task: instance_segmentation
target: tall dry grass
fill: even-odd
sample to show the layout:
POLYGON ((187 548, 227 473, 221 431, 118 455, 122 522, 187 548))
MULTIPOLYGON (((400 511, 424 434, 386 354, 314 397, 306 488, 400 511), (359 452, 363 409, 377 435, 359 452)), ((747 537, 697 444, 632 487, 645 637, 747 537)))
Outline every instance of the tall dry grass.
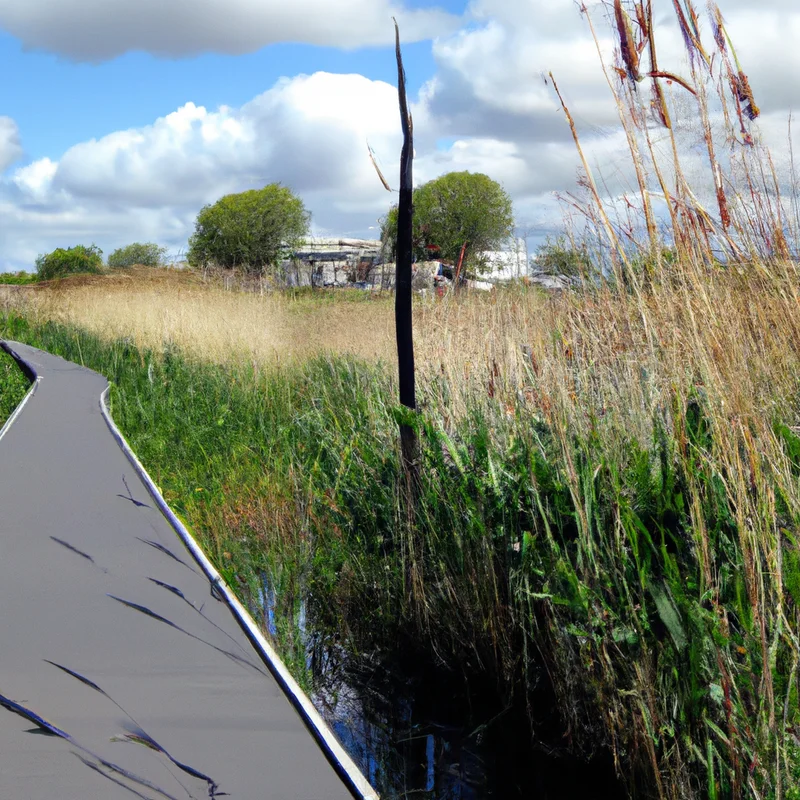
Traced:
MULTIPOLYGON (((433 524, 422 550, 442 554, 431 568, 422 563, 406 590, 420 636, 429 635, 440 652, 473 646, 468 637, 489 636, 506 675, 520 667, 519 632, 523 630, 547 661, 576 750, 589 753, 600 744, 610 747, 622 771, 633 763, 641 796, 670 797, 730 796, 789 797, 798 758, 792 733, 798 723, 800 574, 800 276, 793 262, 775 262, 756 269, 692 264, 634 294, 606 285, 550 295, 522 287, 416 303, 416 334, 422 414, 454 461, 437 480, 454 482, 491 499, 494 483, 516 485, 522 505, 544 503, 537 513, 506 507, 497 512, 507 522, 483 521, 466 565, 447 548, 468 535, 431 499, 430 512, 451 521, 433 524), (476 419, 487 429, 490 465, 483 488, 471 488, 470 446, 460 447, 464 431, 476 419), (551 444, 542 450, 554 471, 547 489, 534 466, 512 465, 515 440, 534 442, 546 434, 551 444), (527 543, 531 573, 514 565, 514 548, 527 543)), ((184 277, 147 284, 113 281, 38 290, 28 307, 28 318, 65 320, 112 340, 122 336, 160 352, 179 342, 195 359, 229 365, 238 350, 267 371, 324 351, 392 361, 392 338, 375 334, 391 326, 391 305, 381 301, 271 298, 226 293, 184 277), (280 350, 253 343, 265 331, 293 331, 280 350)), ((227 488, 218 516, 240 538, 243 530, 259 530, 266 547, 273 523, 291 539, 296 509, 286 498, 263 505, 254 495, 240 508, 242 490, 227 488)), ((377 504, 373 490, 357 480, 365 497, 338 495, 344 461, 336 458, 329 488, 313 501, 321 543, 324 514, 335 515, 329 547, 343 548, 341 511, 346 503, 377 504)), ((353 410, 324 405, 313 417, 319 443, 353 410)), ((392 396, 364 387, 363 415, 375 414, 380 431, 392 396)), ((358 609, 358 570, 354 567, 335 583, 342 606, 358 609)), ((334 451, 370 465, 368 440, 355 447, 342 427, 334 451)), ((306 424, 302 401, 296 425, 306 424)), ((354 528, 352 546, 363 539, 354 528)))
POLYGON ((120 271, 98 278, 79 276, 8 294, 0 303, 7 308, 23 308, 35 318, 76 324, 108 340, 128 338, 139 346, 159 349, 168 343, 180 347, 185 353, 217 363, 229 363, 244 358, 262 364, 288 359, 306 357, 327 350, 352 352, 366 358, 379 358, 391 353, 393 330, 388 298, 375 302, 332 303, 329 294, 320 291, 319 299, 305 295, 294 301, 284 295, 224 290, 222 282, 189 272, 143 268, 120 271))

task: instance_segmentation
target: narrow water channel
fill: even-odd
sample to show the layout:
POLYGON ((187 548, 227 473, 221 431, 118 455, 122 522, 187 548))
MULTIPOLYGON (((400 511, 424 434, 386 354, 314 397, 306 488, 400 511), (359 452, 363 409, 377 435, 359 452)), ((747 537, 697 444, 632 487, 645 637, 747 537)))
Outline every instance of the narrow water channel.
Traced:
MULTIPOLYGON (((407 663, 390 662, 375 653, 352 657, 333 635, 314 628, 313 618, 303 602, 292 623, 299 647, 304 651, 308 678, 312 686, 312 700, 353 758, 384 800, 567 800, 599 797, 622 800, 627 796, 615 777, 610 757, 599 757, 589 764, 569 756, 562 742, 534 745, 526 701, 502 705, 491 690, 483 691, 479 679, 468 684, 461 676, 443 670, 415 670, 407 663)), ((277 628, 275 595, 266 580, 259 599, 263 606, 256 610, 274 636, 277 628)))

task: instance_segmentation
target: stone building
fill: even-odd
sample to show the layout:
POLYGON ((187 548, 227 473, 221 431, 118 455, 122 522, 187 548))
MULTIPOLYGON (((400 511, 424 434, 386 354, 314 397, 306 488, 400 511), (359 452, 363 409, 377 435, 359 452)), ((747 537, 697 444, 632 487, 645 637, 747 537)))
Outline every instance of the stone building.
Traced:
POLYGON ((288 284, 296 286, 317 286, 374 285, 376 268, 381 261, 382 246, 380 240, 375 240, 329 237, 315 237, 307 239, 295 253, 293 259, 285 262, 283 266, 288 284))

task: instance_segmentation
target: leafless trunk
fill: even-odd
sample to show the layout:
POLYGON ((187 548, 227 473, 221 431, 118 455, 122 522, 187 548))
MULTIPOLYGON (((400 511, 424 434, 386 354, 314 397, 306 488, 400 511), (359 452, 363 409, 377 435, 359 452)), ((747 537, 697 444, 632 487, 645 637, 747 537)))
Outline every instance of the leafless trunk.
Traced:
MULTIPOLYGON (((400 46, 399 29, 395 20, 396 46, 396 56, 398 72, 398 92, 403 139, 401 155, 396 264, 395 308, 396 334, 398 356, 400 403, 412 410, 416 410, 415 391, 415 376, 412 323, 412 202, 413 124, 409 111, 406 94, 405 77, 400 46)), ((400 433, 403 467, 406 486, 407 512, 412 516, 419 475, 419 447, 416 429, 409 424, 400 423, 400 433)))

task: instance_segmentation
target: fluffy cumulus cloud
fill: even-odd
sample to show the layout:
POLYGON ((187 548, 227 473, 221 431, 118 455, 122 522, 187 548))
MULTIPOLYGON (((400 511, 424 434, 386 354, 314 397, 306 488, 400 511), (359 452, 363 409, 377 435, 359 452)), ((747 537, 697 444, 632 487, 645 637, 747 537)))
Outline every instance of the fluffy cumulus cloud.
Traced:
MULTIPOLYGON (((361 76, 320 73, 286 78, 242 107, 207 109, 189 102, 153 124, 73 145, 66 153, 13 168, 22 151, 15 122, 0 117, 0 166, 7 172, 0 184, 2 268, 30 265, 37 254, 56 246, 95 241, 107 250, 135 240, 155 240, 176 250, 185 245, 199 207, 225 194, 280 181, 296 189, 312 212, 317 233, 375 236, 377 220, 397 198, 382 189, 366 152, 369 141, 389 182, 396 188, 400 139, 395 87, 361 76)), ((413 100, 418 183, 452 170, 482 171, 501 181, 514 198, 518 221, 538 238, 557 227, 561 212, 553 194, 573 191, 582 171, 569 128, 547 75, 552 70, 579 128, 586 155, 604 191, 614 198, 637 189, 630 158, 600 63, 610 64, 615 54, 612 31, 601 5, 590 6, 599 39, 599 56, 585 18, 573 4, 542 0, 472 0, 468 25, 443 35, 432 44, 438 70, 413 100)), ((171 54, 205 48, 242 49, 285 37, 324 42, 341 35, 340 45, 377 41, 391 0, 342 0, 336 21, 326 19, 322 0, 299 0, 290 7, 303 9, 303 37, 279 6, 269 0, 229 0, 226 14, 211 23, 212 0, 196 0, 189 29, 184 30, 178 14, 184 3, 116 0, 26 0, 25 4, 0 0, 0 22, 32 44, 81 58, 99 57, 135 46, 171 54), (129 24, 112 27, 106 6, 129 15, 129 24), (89 24, 92 35, 67 36, 73 22, 77 31, 89 24), (142 25, 145 15, 168 21, 161 26, 142 25), (158 38, 170 26, 182 29, 179 36, 158 38)), ((721 7, 763 114, 759 129, 781 175, 789 175, 787 120, 794 87, 791 76, 800 74, 800 50, 790 44, 800 33, 800 9, 794 0, 761 0, 756 26, 750 0, 722 0, 721 7)), ((654 0, 662 67, 683 73, 688 69, 669 0, 654 0)), ((679 134, 687 145, 687 167, 708 178, 692 125, 679 134)), ((674 85, 671 93, 683 99, 685 120, 697 119, 688 95, 674 85)), ((800 122, 794 123, 795 152, 800 152, 800 122)))
MULTIPOLYGON (((433 45, 439 71, 427 87, 427 103, 443 128, 462 135, 509 135, 548 141, 559 135, 570 135, 560 123, 556 96, 543 77, 552 71, 577 121, 588 129, 616 125, 617 117, 600 64, 609 65, 613 60, 615 44, 607 3, 586 2, 587 15, 579 12, 578 4, 545 0, 473 0, 470 9, 472 24, 453 35, 439 38, 433 45), (590 18, 598 35, 600 54, 591 34, 590 18)), ((800 34, 800 7, 795 0, 762 0, 756 9, 750 0, 718 0, 725 21, 761 107, 768 112, 788 107, 796 98, 795 76, 800 74, 800 49, 791 46, 800 34)), ((686 69, 684 49, 670 2, 653 0, 660 67, 682 72, 686 69)), ((703 18, 704 36, 710 36, 710 24, 703 18)))
POLYGON ((6 116, 0 116, 0 172, 4 171, 11 165, 20 159, 23 155, 23 151, 18 126, 14 120, 6 116))
POLYGON ((224 107, 211 111, 190 103, 145 128, 114 133, 101 139, 77 145, 65 153, 51 177, 52 190, 92 202, 117 202, 127 207, 150 208, 162 206, 193 208, 224 194, 277 181, 290 186, 314 206, 315 197, 331 198, 329 203, 315 210, 322 225, 335 215, 339 198, 360 198, 360 207, 371 208, 382 191, 367 155, 367 138, 378 151, 399 153, 399 129, 395 88, 359 75, 337 75, 320 72, 313 75, 280 80, 276 86, 238 109, 224 107))
MULTIPOLYGON (((357 75, 336 75, 322 72, 283 80, 242 107, 211 110, 189 103, 146 127, 119 132, 73 146, 57 161, 45 158, 13 170, 0 187, 5 224, 0 228, 6 269, 28 265, 39 252, 84 241, 96 241, 107 249, 135 240, 153 239, 178 249, 185 245, 198 209, 225 194, 280 181, 298 191, 313 214, 315 229, 321 232, 368 234, 393 199, 382 187, 367 154, 367 139, 380 158, 389 178, 397 172, 401 144, 395 87, 357 75)), ((3 155, 3 124, 0 120, 0 159, 3 155)), ((17 131, 10 120, 9 131, 17 131)))
POLYGON ((437 9, 409 9, 399 0, 338 0, 334 6, 326 0, 172 0, 0 0, 0 26, 21 40, 27 47, 45 50, 79 61, 98 61, 108 59, 129 51, 140 50, 167 57, 187 56, 205 52, 236 54, 251 52, 271 43, 294 42, 350 48, 391 43, 392 38, 391 19, 394 15, 402 26, 404 40, 413 41, 452 31, 458 22, 454 16, 437 9))
MULTIPOLYGON (((619 127, 619 119, 601 64, 609 68, 615 60, 615 37, 608 4, 586 1, 587 14, 581 13, 578 3, 554 3, 549 0, 473 0, 469 9, 472 23, 452 35, 438 38, 433 47, 439 71, 424 87, 421 99, 427 127, 473 154, 492 141, 494 157, 483 161, 501 172, 509 165, 509 153, 514 153, 518 168, 511 169, 507 180, 514 191, 518 210, 539 208, 548 192, 565 191, 574 185, 578 163, 568 126, 549 77, 551 71, 574 118, 591 164, 597 168, 610 195, 633 187, 630 160, 619 127), (594 24, 597 41, 592 36, 590 21, 594 24)), ((778 152, 778 162, 786 150, 785 129, 790 107, 797 97, 794 76, 800 74, 800 50, 790 44, 800 36, 800 7, 795 0, 762 0, 756 9, 750 0, 718 0, 727 26, 763 114, 764 137, 778 152), (783 142, 775 131, 783 129, 783 142)), ((671 2, 653 0, 660 66, 684 75, 689 68, 671 2)), ((439 156, 443 163, 464 158, 454 151, 439 156)), ((704 36, 710 40, 710 23, 704 15, 701 23, 704 36)), ((684 101, 684 111, 694 120, 697 113, 684 101)))

